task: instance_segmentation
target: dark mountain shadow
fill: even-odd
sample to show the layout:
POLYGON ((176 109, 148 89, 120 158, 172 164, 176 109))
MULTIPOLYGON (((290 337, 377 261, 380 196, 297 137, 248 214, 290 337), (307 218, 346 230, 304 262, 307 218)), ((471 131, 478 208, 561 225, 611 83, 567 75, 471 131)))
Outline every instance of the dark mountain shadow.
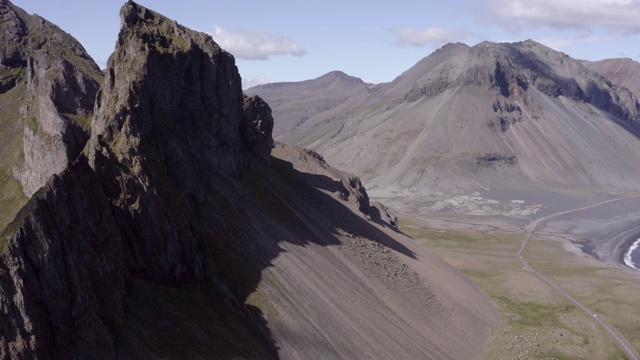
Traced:
MULTIPOLYGON (((292 179, 299 179, 293 183, 303 186, 297 186, 297 199, 302 199, 307 203, 298 205, 306 207, 310 206, 319 212, 322 217, 329 221, 325 223, 325 227, 332 227, 336 229, 341 229, 354 235, 373 239, 390 248, 411 258, 415 258, 415 254, 410 250, 371 224, 375 219, 368 221, 353 213, 352 209, 347 206, 346 200, 340 201, 322 191, 343 195, 348 192, 343 183, 324 175, 308 173, 298 171, 291 163, 272 157, 272 171, 277 173, 280 178, 290 183, 292 179)), ((366 209, 359 209, 365 215, 369 215, 370 207, 366 199, 366 209)), ((377 218, 380 224, 392 228, 389 224, 377 218)))
POLYGON ((199 249, 204 281, 192 278, 177 282, 159 283, 140 274, 133 277, 127 291, 126 314, 125 319, 116 332, 118 358, 139 359, 161 357, 172 359, 184 358, 205 359, 212 351, 221 359, 239 356, 250 359, 277 358, 278 346, 270 332, 267 318, 260 308, 250 303, 249 298, 258 288, 264 272, 283 251, 283 242, 303 247, 312 244, 322 246, 338 246, 342 244, 340 237, 346 234, 370 239, 413 258, 414 253, 355 213, 348 203, 327 193, 340 194, 344 189, 342 183, 323 175, 305 173, 298 170, 290 163, 273 157, 270 169, 255 162, 237 180, 217 175, 204 200, 195 211, 198 217, 194 222, 203 226, 199 249))

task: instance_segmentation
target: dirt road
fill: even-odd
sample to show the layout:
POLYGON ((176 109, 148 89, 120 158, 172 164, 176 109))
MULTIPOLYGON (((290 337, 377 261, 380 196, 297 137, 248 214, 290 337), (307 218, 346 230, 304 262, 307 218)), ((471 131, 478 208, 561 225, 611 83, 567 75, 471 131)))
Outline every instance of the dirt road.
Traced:
POLYGON ((614 328, 605 322, 599 317, 576 299, 566 292, 552 281, 536 270, 532 268, 523 256, 523 252, 535 228, 541 223, 551 218, 592 208, 609 203, 627 199, 640 197, 640 196, 629 196, 605 201, 585 207, 565 211, 552 214, 533 221, 527 227, 527 232, 523 241, 518 251, 519 258, 525 269, 533 273, 544 282, 556 290, 567 299, 580 308, 604 328, 614 342, 618 344, 629 357, 631 360, 640 360, 640 355, 622 335, 614 328))

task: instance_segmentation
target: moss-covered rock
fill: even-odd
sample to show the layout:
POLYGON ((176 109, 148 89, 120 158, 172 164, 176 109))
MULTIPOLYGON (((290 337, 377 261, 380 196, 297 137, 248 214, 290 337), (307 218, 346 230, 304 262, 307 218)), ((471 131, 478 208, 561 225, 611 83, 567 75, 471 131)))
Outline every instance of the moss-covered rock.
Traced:
MULTIPOLYGON (((23 136, 22 149, 17 153, 12 153, 10 164, 14 178, 19 181, 25 194, 29 197, 42 186, 52 174, 62 171, 78 156, 89 136, 88 129, 96 94, 103 74, 78 41, 48 21, 36 15, 30 15, 6 0, 0 4, 0 70, 0 93, 5 93, 26 84, 26 93, 16 99, 11 99, 15 104, 11 105, 21 111, 1 114, 5 121, 19 121, 24 126, 22 134, 13 136, 23 136)), ((0 182, 0 189, 5 184, 0 182)))

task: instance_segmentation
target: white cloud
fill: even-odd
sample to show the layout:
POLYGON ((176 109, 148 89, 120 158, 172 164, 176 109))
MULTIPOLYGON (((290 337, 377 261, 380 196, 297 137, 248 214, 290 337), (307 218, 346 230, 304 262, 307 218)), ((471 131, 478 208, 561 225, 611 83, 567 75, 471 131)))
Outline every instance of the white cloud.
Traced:
POLYGON ((408 28, 393 28, 389 30, 396 35, 398 45, 404 46, 408 45, 416 47, 422 47, 428 45, 433 45, 435 46, 447 43, 459 41, 469 36, 467 33, 462 31, 453 31, 441 28, 427 28, 419 30, 408 28))
POLYGON ((255 86, 262 85, 269 83, 271 83, 269 79, 263 76, 257 76, 256 78, 250 79, 242 78, 242 85, 243 89, 247 89, 255 86))
POLYGON ((299 57, 307 54, 306 50, 296 43, 289 37, 264 31, 254 31, 243 29, 239 29, 233 32, 229 32, 216 25, 213 32, 208 32, 220 46, 231 53, 236 57, 248 60, 265 60, 274 55, 291 55, 299 57))
POLYGON ((640 0, 491 0, 486 9, 490 12, 490 18, 502 26, 515 31, 543 26, 559 29, 573 29, 590 31, 595 26, 617 31, 623 34, 635 34, 640 33, 640 0))

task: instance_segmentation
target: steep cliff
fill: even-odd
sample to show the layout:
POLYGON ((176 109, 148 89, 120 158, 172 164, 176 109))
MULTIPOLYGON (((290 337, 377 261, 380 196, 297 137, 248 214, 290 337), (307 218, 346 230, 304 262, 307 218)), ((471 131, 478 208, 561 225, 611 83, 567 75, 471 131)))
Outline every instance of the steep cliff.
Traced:
MULTIPOLYGON (((0 149, 0 183, 1 201, 7 217, 13 217, 24 201, 44 185, 50 176, 65 169, 81 152, 89 136, 89 130, 95 97, 102 77, 101 72, 77 40, 46 20, 36 15, 29 15, 6 0, 0 2, 0 106, 4 110, 0 116, 4 131, 1 136, 3 145, 0 149), (18 180, 21 186, 13 184, 14 179, 18 180)), ((0 227, 4 227, 10 219, 2 217, 0 221, 0 227)))
POLYGON ((247 107, 257 104, 245 114, 239 76, 232 56, 222 50, 206 35, 191 31, 131 1, 121 11, 122 26, 115 52, 110 58, 103 88, 98 95, 91 135, 83 154, 66 170, 53 178, 27 205, 4 233, 3 278, 1 282, 3 305, 1 357, 23 358, 74 357, 113 358, 116 353, 116 329, 124 323, 128 289, 135 278, 162 284, 199 284, 218 294, 225 290, 215 268, 203 256, 218 236, 220 221, 213 216, 223 212, 211 205, 217 184, 228 176, 236 178, 247 168, 249 152, 264 162, 270 152, 272 120, 268 108, 257 98, 247 100, 247 107), (247 138, 246 146, 241 134, 247 138))

